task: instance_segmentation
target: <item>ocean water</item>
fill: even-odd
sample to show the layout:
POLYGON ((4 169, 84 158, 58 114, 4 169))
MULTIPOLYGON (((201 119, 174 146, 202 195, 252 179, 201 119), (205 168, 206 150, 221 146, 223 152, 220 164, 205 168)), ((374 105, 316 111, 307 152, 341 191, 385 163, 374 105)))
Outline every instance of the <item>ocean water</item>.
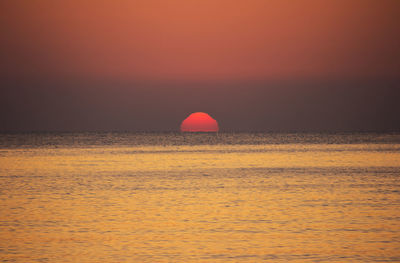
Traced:
POLYGON ((322 134, 300 133, 221 133, 217 134, 145 133, 26 133, 26 134, 0 134, 0 261, 6 262, 275 262, 400 262, 400 134, 364 133, 322 134))

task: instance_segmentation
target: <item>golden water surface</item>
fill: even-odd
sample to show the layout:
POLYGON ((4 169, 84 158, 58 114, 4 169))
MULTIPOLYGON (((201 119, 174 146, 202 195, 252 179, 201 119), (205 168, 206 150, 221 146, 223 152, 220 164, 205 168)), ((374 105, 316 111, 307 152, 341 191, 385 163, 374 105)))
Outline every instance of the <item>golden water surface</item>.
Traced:
POLYGON ((123 145, 16 147, 4 147, 0 149, 0 261, 9 262, 245 262, 359 262, 400 261, 400 144, 369 143, 334 144, 288 143, 284 144, 230 145, 226 144, 204 145, 123 145))

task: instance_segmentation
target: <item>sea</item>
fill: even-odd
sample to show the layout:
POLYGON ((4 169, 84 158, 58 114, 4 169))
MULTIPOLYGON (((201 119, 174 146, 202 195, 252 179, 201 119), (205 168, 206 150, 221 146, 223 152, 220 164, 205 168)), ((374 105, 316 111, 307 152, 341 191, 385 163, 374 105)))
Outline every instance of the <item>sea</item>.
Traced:
POLYGON ((137 132, 37 133, 0 133, 0 262, 262 262, 400 262, 400 133, 175 133, 137 132))

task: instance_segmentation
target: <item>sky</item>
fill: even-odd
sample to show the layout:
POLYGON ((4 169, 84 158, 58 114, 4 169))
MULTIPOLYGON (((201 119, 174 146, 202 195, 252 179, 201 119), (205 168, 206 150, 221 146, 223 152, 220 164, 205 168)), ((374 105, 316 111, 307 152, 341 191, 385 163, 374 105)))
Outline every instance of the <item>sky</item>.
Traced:
POLYGON ((219 122, 220 131, 400 131, 400 0, 300 0, 296 1, 282 0, 139 0, 125 1, 79 0, 63 1, 41 0, 2 0, 0 6, 0 131, 179 131, 180 123, 192 112, 206 112, 219 122))

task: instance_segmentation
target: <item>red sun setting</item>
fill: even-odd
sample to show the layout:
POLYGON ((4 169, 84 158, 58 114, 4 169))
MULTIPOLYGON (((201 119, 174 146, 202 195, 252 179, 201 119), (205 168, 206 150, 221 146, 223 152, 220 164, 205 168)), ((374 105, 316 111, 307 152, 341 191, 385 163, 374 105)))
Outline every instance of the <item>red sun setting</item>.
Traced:
POLYGON ((184 119, 180 127, 182 133, 183 132, 218 132, 219 128, 217 121, 211 117, 211 116, 206 113, 200 112, 190 114, 185 120, 184 119))

